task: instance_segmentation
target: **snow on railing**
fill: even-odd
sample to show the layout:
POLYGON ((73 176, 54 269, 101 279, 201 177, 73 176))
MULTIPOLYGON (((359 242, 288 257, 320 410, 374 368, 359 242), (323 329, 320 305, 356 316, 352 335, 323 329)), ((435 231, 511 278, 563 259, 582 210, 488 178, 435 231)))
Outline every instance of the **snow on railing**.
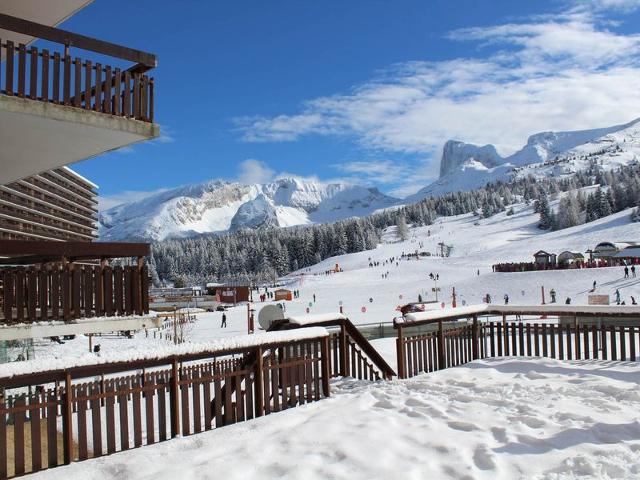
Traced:
POLYGON ((178 345, 165 345, 118 352, 109 352, 98 356, 94 354, 86 353, 71 357, 66 351, 64 357, 34 359, 21 362, 13 362, 0 365, 0 378, 10 378, 15 376, 57 370, 62 370, 85 366, 98 365, 122 362, 132 362, 144 360, 158 360, 176 356, 195 355, 209 352, 213 353, 229 351, 288 342, 292 342, 329 336, 325 328, 318 327, 273 332, 269 332, 259 335, 242 335, 230 337, 199 343, 185 343, 178 345))

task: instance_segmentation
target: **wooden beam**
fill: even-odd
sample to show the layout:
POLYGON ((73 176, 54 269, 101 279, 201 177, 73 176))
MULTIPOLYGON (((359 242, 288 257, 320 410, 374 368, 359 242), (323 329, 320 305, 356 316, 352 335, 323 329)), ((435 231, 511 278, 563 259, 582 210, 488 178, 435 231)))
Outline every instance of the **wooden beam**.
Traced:
POLYGON ((130 61, 147 67, 154 68, 157 66, 157 60, 154 54, 149 53, 74 33, 5 14, 0 14, 0 28, 14 32, 24 34, 37 38, 59 43, 69 47, 74 47, 130 61))
POLYGON ((63 242, 41 241, 7 240, 0 240, 0 256, 6 257, 37 256, 41 258, 47 257, 54 260, 64 257, 70 260, 111 258, 132 257, 141 257, 148 256, 150 252, 150 245, 146 243, 108 242, 89 242, 73 241, 63 242))

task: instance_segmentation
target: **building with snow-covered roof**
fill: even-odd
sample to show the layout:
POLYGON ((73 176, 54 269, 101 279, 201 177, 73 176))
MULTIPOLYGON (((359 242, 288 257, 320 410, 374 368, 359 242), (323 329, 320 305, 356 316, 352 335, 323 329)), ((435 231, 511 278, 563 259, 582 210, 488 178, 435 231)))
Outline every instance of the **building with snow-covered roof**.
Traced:
POLYGON ((551 253, 541 250, 533 254, 535 263, 540 266, 552 266, 556 264, 556 254, 551 253))
POLYGON ((571 265, 583 263, 585 259, 583 254, 578 252, 564 251, 557 256, 557 260, 558 264, 563 265, 571 265))
POLYGON ((607 241, 598 243, 593 251, 594 258, 599 259, 606 259, 614 257, 618 253, 626 248, 636 246, 640 246, 640 242, 634 241, 622 241, 612 242, 607 241))

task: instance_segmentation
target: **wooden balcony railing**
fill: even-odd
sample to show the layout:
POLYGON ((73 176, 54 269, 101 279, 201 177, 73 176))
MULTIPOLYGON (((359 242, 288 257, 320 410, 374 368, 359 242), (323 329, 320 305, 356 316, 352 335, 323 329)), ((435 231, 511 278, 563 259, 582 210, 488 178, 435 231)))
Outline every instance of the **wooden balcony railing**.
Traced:
POLYGON ((0 57, 3 61, 0 65, 0 93, 12 96, 89 110, 112 115, 125 117, 147 122, 154 122, 154 80, 143 73, 156 66, 155 56, 150 54, 6 15, 0 14, 0 28, 14 32, 60 43, 64 48, 63 52, 51 52, 47 49, 40 50, 36 47, 17 44, 10 40, 0 38, 0 57), (70 55, 71 46, 130 61, 137 62, 134 66, 126 70, 70 55))
POLYGON ((149 284, 147 267, 98 266, 70 264, 65 266, 36 267, 19 267, 5 268, 0 271, 2 286, 0 297, 4 324, 28 323, 53 320, 70 321, 81 318, 112 316, 142 315, 149 312, 148 288, 149 284))

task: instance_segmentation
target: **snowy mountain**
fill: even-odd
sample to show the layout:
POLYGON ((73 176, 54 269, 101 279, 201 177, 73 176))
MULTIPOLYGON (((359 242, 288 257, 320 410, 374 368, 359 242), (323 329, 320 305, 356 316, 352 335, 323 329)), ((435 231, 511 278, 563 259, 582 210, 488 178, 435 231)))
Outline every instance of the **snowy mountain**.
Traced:
POLYGON ((204 233, 222 232, 264 226, 288 226, 330 222, 350 217, 366 215, 376 210, 398 204, 399 200, 383 194, 376 189, 343 183, 328 183, 292 178, 283 178, 269 183, 247 185, 233 182, 211 181, 174 189, 151 195, 140 200, 116 206, 99 214, 100 240, 142 239, 149 240, 193 236, 204 233))
POLYGON ((515 177, 530 175, 541 178, 568 176, 594 166, 604 170, 608 170, 637 161, 640 155, 640 118, 629 123, 606 128, 567 132, 544 132, 530 136, 525 146, 510 156, 504 157, 500 156, 493 145, 478 146, 451 140, 444 145, 440 168, 440 175, 438 180, 405 200, 408 202, 417 201, 428 196, 482 187, 486 183, 499 180, 507 181, 515 177))

